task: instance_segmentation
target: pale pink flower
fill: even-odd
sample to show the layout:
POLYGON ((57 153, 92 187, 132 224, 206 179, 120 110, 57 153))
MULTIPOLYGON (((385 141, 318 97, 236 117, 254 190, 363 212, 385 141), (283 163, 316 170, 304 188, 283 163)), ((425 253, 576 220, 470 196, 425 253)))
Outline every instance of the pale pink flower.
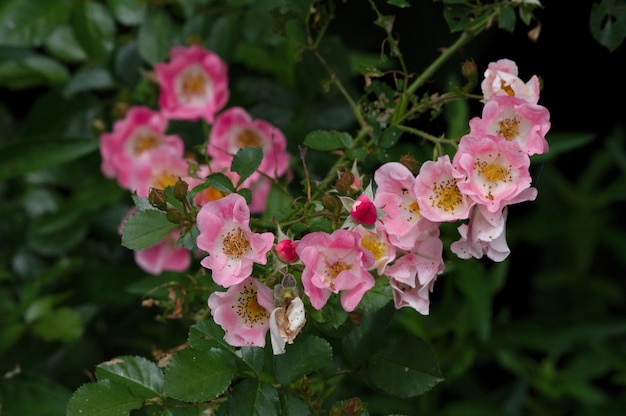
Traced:
POLYGON ((373 203, 386 214, 381 219, 390 242, 397 247, 404 250, 411 250, 423 232, 431 232, 439 226, 421 215, 420 208, 415 193, 415 177, 407 167, 397 162, 388 162, 379 167, 374 173, 374 180, 377 186, 373 203))
POLYGON ((177 245, 177 241, 180 235, 180 229, 176 229, 167 234, 160 242, 153 246, 146 249, 138 250, 134 251, 134 258, 137 265, 145 271, 154 275, 158 275, 165 271, 183 272, 189 268, 191 261, 191 252, 184 247, 177 245))
MULTIPOLYGON (((216 168, 230 168, 233 157, 241 147, 263 147, 263 158, 258 170, 272 178, 280 177, 287 172, 290 156, 286 149, 287 141, 281 130, 262 119, 253 119, 242 107, 232 107, 218 115, 210 131, 207 153, 212 158, 216 168)), ((256 172, 250 177, 259 176, 256 172)))
POLYGON ((545 137, 551 127, 549 111, 543 106, 536 104, 532 104, 518 97, 504 96, 494 96, 485 103, 482 113, 482 118, 474 117, 469 122, 470 134, 474 136, 481 136, 486 134, 503 137, 517 148, 529 155, 545 153, 550 149, 545 137))
POLYGON ((506 259, 510 252, 509 248, 506 241, 506 226, 507 208, 505 207, 502 212, 498 212, 486 217, 484 212, 476 207, 472 212, 468 223, 457 227, 461 238, 451 244, 450 250, 463 260, 472 257, 479 259, 485 255, 493 261, 500 262, 506 259))
POLYGON ((242 183, 240 187, 250 189, 251 193, 251 200, 249 206, 251 213, 258 214, 265 213, 267 206, 267 200, 273 183, 271 178, 259 175, 258 176, 253 174, 242 183))
POLYGON ((444 272, 444 265, 442 256, 443 244, 439 237, 427 237, 417 243, 415 249, 397 258, 395 262, 387 267, 385 275, 389 277, 396 309, 409 306, 425 316, 429 313, 429 295, 433 289, 437 276, 444 272))
POLYGON ((267 260, 266 254, 273 246, 274 236, 271 232, 261 233, 254 233, 249 228, 250 212, 244 197, 236 193, 232 193, 220 199, 208 202, 202 206, 197 216, 197 225, 200 232, 196 240, 198 248, 207 252, 208 256, 201 260, 202 266, 212 271, 213 280, 218 284, 227 287, 240 283, 252 274, 253 263, 266 264, 267 260))
POLYGON ((448 155, 439 156, 438 161, 427 161, 423 163, 416 178, 414 190, 422 216, 434 222, 449 222, 468 218, 470 208, 474 202, 461 192, 458 186, 459 182, 465 178, 464 174, 458 171, 453 167, 448 155))
POLYGON ((123 188, 128 189, 132 176, 133 167, 139 157, 143 154, 152 150, 161 148, 168 148, 175 154, 182 157, 184 152, 184 143, 179 136, 165 134, 167 126, 167 121, 161 114, 143 106, 130 107, 123 119, 117 120, 113 125, 113 131, 100 134, 100 153, 102 158, 101 169, 104 175, 109 178, 116 178, 123 188))
POLYGON ((376 270, 379 275, 383 275, 387 265, 395 259, 396 255, 396 247, 390 243, 386 232, 382 223, 378 222, 373 229, 358 225, 351 230, 361 235, 361 243, 362 247, 373 255, 374 261, 372 265, 367 268, 367 270, 376 270))
POLYGON ((154 67, 157 81, 160 87, 159 105, 164 115, 168 118, 186 120, 196 120, 203 117, 209 124, 213 122, 216 113, 224 107, 228 100, 230 95, 228 87, 228 67, 217 54, 198 45, 193 45, 188 47, 176 46, 170 50, 169 62, 158 63, 154 67))
POLYGON ((264 347, 266 335, 269 328, 270 313, 274 308, 272 290, 254 277, 249 277, 231 286, 224 292, 212 292, 208 299, 208 304, 215 322, 223 328, 225 332, 224 340, 229 344, 236 347, 249 346, 264 347))
POLYGON ((187 177, 188 173, 188 162, 181 156, 168 148, 160 148, 142 153, 128 171, 123 173, 127 179, 126 188, 134 192, 141 197, 147 197, 151 188, 154 188, 163 190, 169 186, 173 186, 179 178, 187 177))
POLYGON ((302 275, 302 282, 305 293, 309 298, 313 307, 319 310, 325 305, 332 293, 341 293, 341 305, 348 313, 354 310, 366 292, 373 287, 375 282, 373 276, 366 270, 373 262, 373 257, 371 253, 363 249, 360 243, 361 238, 359 234, 351 231, 339 229, 330 234, 323 232, 314 232, 304 235, 297 246, 296 251, 305 266, 302 275))
POLYGON ((539 78, 534 74, 527 83, 523 82, 518 76, 518 69, 517 65, 514 61, 507 59, 501 59, 494 62, 489 63, 484 75, 484 79, 481 83, 481 89, 485 100, 489 100, 493 95, 500 95, 515 96, 533 104, 537 104, 540 92, 539 85, 539 78))
POLYGON ((486 135, 479 138, 467 135, 462 137, 452 164, 461 172, 466 175, 467 179, 459 183, 459 189, 478 204, 480 209, 484 209, 492 213, 500 211, 507 205, 535 199, 537 193, 536 189, 531 187, 531 178, 529 170, 530 160, 528 155, 516 149, 512 148, 506 140, 500 137, 486 135))

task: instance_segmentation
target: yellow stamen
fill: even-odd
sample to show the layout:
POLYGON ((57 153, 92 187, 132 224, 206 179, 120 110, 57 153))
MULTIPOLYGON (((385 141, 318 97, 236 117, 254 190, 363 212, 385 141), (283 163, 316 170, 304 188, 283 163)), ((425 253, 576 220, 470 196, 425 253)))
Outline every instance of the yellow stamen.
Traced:
POLYGON ((245 129, 239 133, 237 137, 237 141, 240 148, 243 147, 258 147, 262 145, 262 140, 259 134, 255 130, 249 129, 245 129))
POLYGON ((249 251, 251 247, 250 242, 247 236, 241 228, 237 226, 237 228, 228 232, 223 238, 223 248, 222 250, 224 254, 232 258, 236 259, 240 259, 245 253, 249 251))
POLYGON ((515 92, 510 85, 506 85, 504 80, 501 81, 501 87, 500 85, 501 90, 502 90, 510 96, 515 96, 515 92))
POLYGON ((456 181, 452 178, 433 184, 433 194, 430 198, 432 206, 447 212, 453 212, 457 206, 463 203, 462 195, 457 186, 456 181))
POLYGON ((361 241, 364 248, 369 251, 373 254, 376 260, 380 260, 386 252, 386 245, 379 239, 378 239, 376 235, 372 233, 373 234, 367 234, 363 236, 361 241))
POLYGON ((519 126, 520 122, 518 118, 514 117, 515 118, 510 118, 499 121, 499 128, 496 135, 503 137, 507 140, 511 140, 518 136, 519 132, 519 126))
POLYGON ((257 290, 253 284, 245 284, 237 299, 236 303, 232 306, 237 314, 243 321, 245 325, 251 327, 258 324, 262 324, 269 319, 270 313, 258 303, 257 290))

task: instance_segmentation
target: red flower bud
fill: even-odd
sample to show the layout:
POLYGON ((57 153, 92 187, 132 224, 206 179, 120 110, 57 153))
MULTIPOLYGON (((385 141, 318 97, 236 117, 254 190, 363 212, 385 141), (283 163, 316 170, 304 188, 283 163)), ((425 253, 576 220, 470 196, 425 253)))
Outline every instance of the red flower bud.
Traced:
POLYGON ((298 259, 298 256, 296 252, 296 248, 297 244, 292 240, 286 239, 278 242, 275 246, 275 250, 277 255, 280 260, 288 264, 292 263, 298 259))
POLYGON ((372 225, 376 222, 377 218, 377 211, 376 207, 373 202, 369 199, 367 195, 361 194, 356 200, 352 206, 350 212, 351 217, 358 223, 366 225, 372 225))

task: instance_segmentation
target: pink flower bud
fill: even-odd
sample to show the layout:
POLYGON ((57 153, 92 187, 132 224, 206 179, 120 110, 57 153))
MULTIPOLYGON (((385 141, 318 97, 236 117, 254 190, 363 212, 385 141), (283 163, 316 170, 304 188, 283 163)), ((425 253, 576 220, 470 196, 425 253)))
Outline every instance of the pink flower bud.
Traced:
POLYGON ((377 211, 376 207, 370 199, 365 194, 361 194, 356 200, 352 206, 350 213, 351 217, 358 223, 366 225, 372 225, 376 222, 377 218, 377 211))
POLYGON ((296 248, 297 244, 292 240, 286 239, 278 242, 275 246, 275 250, 277 255, 280 260, 288 264, 292 263, 298 259, 298 256, 296 252, 296 248))

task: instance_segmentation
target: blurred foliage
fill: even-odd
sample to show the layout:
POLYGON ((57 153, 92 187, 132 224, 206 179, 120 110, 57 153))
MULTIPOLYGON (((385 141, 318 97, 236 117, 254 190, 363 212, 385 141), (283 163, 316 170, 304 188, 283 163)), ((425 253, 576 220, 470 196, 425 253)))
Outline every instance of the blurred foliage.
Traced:
MULTIPOLYGON (((289 150, 297 154, 299 145, 318 130, 350 130, 357 124, 349 104, 332 83, 333 76, 341 79, 353 99, 369 94, 393 94, 380 75, 394 64, 378 48, 402 47, 406 54, 422 54, 420 42, 432 30, 424 55, 435 37, 437 48, 450 42, 449 33, 466 30, 467 6, 479 17, 493 8, 461 1, 414 2, 399 0, 375 2, 386 17, 413 8, 432 18, 428 30, 409 24, 416 38, 402 38, 397 46, 386 29, 391 22, 376 16, 365 2, 262 0, 119 0, 85 1, 49 0, 4 0, 0 6, 0 338, 0 415, 63 415, 74 391, 78 400, 97 384, 126 405, 101 414, 155 414, 135 399, 163 394, 155 362, 166 357, 187 341, 205 349, 206 339, 221 340, 209 322, 197 324, 189 315, 171 319, 149 307, 150 301, 173 307, 179 297, 205 302, 205 291, 191 275, 168 273, 149 277, 134 264, 131 251, 122 246, 117 227, 134 200, 101 174, 96 138, 130 105, 156 102, 156 89, 149 79, 150 65, 165 59, 172 45, 200 42, 223 57, 232 69, 231 104, 246 106, 257 117, 270 120, 290 137, 289 150), (300 46, 324 31, 317 46, 325 64, 300 46), (133 389, 120 388, 119 373, 131 374, 133 389), (363 91, 364 80, 374 81, 363 91)), ((295 370, 288 354, 275 361, 275 376, 292 392, 279 401, 268 380, 248 378, 233 389, 226 414, 238 414, 253 407, 257 414, 307 414, 306 396, 311 386, 324 392, 322 413, 358 405, 348 400, 358 395, 365 403, 367 414, 508 415, 619 415, 626 406, 625 231, 626 167, 625 130, 619 124, 602 138, 598 132, 551 132, 551 152, 533 160, 539 197, 530 207, 515 207, 508 233, 513 258, 496 265, 477 260, 456 263, 438 281, 429 317, 408 309, 364 315, 358 330, 349 334, 337 333, 333 345, 309 333, 295 352, 308 360, 295 370), (401 385, 404 395, 388 395, 385 373, 401 350, 435 355, 444 381, 420 396, 422 386, 401 385), (349 374, 331 389, 323 383, 331 349, 351 352, 355 367, 363 350, 384 343, 368 360, 368 380, 349 374), (305 373, 320 370, 320 379, 306 380, 305 373)), ((262 374, 264 357, 252 349, 220 359, 193 349, 178 355, 165 376, 171 398, 197 402, 218 394, 229 385, 233 362, 254 374, 262 374)), ((611 52, 619 48, 624 38, 623 1, 605 0, 592 5, 589 23, 594 38, 611 52)), ((440 133, 460 134, 471 109, 456 102, 431 118, 417 121, 440 133)), ((392 129, 378 132, 382 149, 368 164, 398 159, 401 154, 415 152, 415 141, 392 129)), ((525 3, 503 1, 496 30, 513 31, 520 23, 512 6, 518 7, 522 24, 533 22, 525 3)), ((202 143, 204 133, 183 122, 173 126, 192 147, 202 143)), ((332 166, 321 157, 308 165, 311 172, 325 172, 332 166)), ((202 408, 180 413, 174 405, 162 415, 200 414, 202 408)), ((287 202, 278 198, 270 200, 272 212, 279 212, 287 202)), ((447 70, 446 82, 458 72, 457 62, 447 70)), ((407 60, 417 73, 426 66, 407 60)))

